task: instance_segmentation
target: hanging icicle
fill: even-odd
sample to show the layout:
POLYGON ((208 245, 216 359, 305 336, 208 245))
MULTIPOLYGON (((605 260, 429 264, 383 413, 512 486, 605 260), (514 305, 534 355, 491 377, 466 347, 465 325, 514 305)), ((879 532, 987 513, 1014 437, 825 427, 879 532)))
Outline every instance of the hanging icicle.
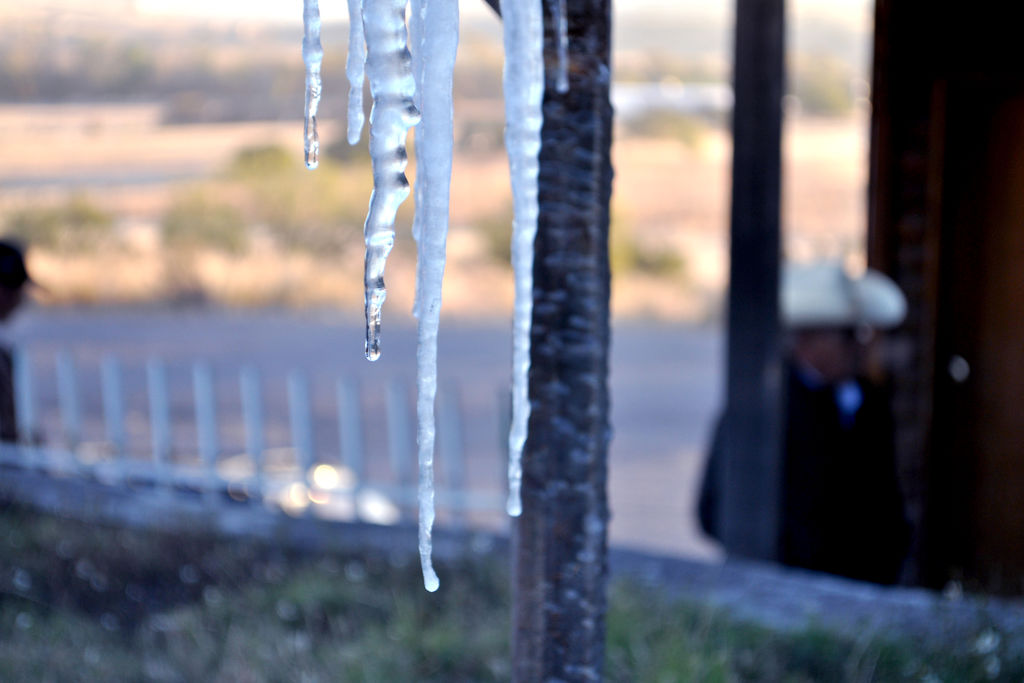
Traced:
POLYGON ((419 472, 419 549, 425 586, 428 591, 438 590, 439 582, 431 563, 434 508, 433 464, 435 440, 434 410, 437 385, 437 344, 449 214, 449 191, 452 162, 453 130, 452 80, 458 41, 459 17, 457 0, 411 0, 410 35, 413 48, 413 70, 416 81, 417 103, 423 116, 416 128, 415 145, 416 154, 415 213, 413 232, 418 248, 414 313, 418 320, 417 375, 418 398, 417 403, 418 428, 417 433, 419 472))
POLYGON ((513 327, 513 345, 512 420, 509 438, 508 476, 509 480, 508 515, 517 516, 521 513, 522 454, 526 439, 530 408, 528 389, 533 278, 533 246, 537 228, 540 134, 543 121, 544 64, 543 57, 543 13, 541 0, 500 0, 504 32, 505 60, 503 76, 505 96, 506 122, 505 140, 509 159, 514 205, 512 260, 515 277, 515 305, 513 327))
POLYGON ((362 18, 362 0, 348 0, 349 20, 350 21, 348 50, 346 64, 346 76, 349 82, 347 121, 347 140, 350 145, 357 144, 361 136, 364 123, 363 94, 365 75, 366 49, 362 18))
POLYGON ((319 159, 319 141, 317 127, 317 118, 322 89, 321 74, 321 66, 323 58, 323 52, 320 39, 321 21, 317 0, 304 0, 303 14, 304 34, 302 50, 306 72, 304 118, 304 155, 307 168, 312 169, 317 168, 319 159))
POLYGON ((369 79, 373 103, 370 116, 370 136, 369 147, 373 171, 374 187, 364 228, 366 250, 364 275, 366 330, 365 355, 368 360, 375 361, 380 357, 381 313, 386 294, 383 276, 386 260, 394 244, 394 223, 398 207, 409 195, 409 184, 404 172, 407 164, 406 138, 408 129, 419 123, 420 115, 413 101, 415 89, 405 21, 406 0, 364 0, 363 22, 367 51, 366 72, 369 79))
MULTIPOLYGON (((435 439, 434 407, 437 387, 437 340, 447 237, 453 136, 452 78, 458 41, 458 0, 412 0, 410 27, 406 29, 406 0, 349 0, 350 30, 346 74, 350 83, 347 138, 351 145, 359 141, 364 123, 362 96, 364 80, 368 79, 373 100, 370 116, 370 153, 375 183, 363 232, 366 245, 365 270, 366 357, 372 361, 380 357, 381 308, 387 295, 382 274, 395 237, 394 223, 398 207, 408 196, 406 137, 410 127, 417 126, 416 145, 417 161, 416 206, 413 233, 418 245, 417 286, 414 313, 419 320, 417 348, 419 497, 419 548, 425 588, 434 592, 440 584, 431 562, 434 513, 433 463, 435 439), (415 52, 409 52, 410 33, 415 52)), ((512 250, 516 284, 513 344, 513 418, 509 438, 509 514, 520 515, 521 458, 529 416, 528 384, 533 252, 538 213, 537 186, 544 79, 542 0, 501 0, 505 38, 506 145, 508 149, 515 211, 512 250)), ((304 0, 303 58, 306 65, 306 165, 314 169, 318 162, 317 112, 321 94, 320 18, 317 0, 304 0)), ((559 90, 569 87, 565 0, 559 0, 559 90)))

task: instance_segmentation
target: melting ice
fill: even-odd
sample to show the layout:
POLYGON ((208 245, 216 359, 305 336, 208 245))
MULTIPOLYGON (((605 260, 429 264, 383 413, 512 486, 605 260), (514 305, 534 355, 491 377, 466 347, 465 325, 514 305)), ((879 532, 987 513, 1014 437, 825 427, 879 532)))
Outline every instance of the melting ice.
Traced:
POLYGON ((434 409, 437 384, 437 343, 443 277, 446 257, 453 133, 452 79, 458 40, 459 17, 457 0, 411 0, 410 31, 413 41, 413 70, 416 83, 417 102, 423 117, 417 126, 415 143, 417 167, 415 191, 416 207, 413 230, 418 246, 416 295, 414 313, 418 319, 417 384, 419 487, 419 549, 425 586, 428 591, 438 590, 439 582, 431 563, 432 542, 431 537, 434 514, 433 462, 435 439, 434 409))
POLYGON ((364 122, 363 99, 363 90, 365 78, 366 49, 362 18, 362 0, 348 0, 349 19, 350 23, 348 51, 346 65, 346 76, 350 84, 348 98, 347 125, 347 140, 350 145, 355 145, 360 139, 364 122))
MULTIPOLYGON (((434 407, 437 386, 436 363, 442 278, 444 274, 452 148, 452 76, 458 40, 458 0, 412 0, 409 29, 405 20, 407 0, 348 0, 350 28, 346 74, 349 81, 348 142, 357 143, 363 126, 362 88, 368 78, 373 102, 370 117, 370 148, 374 185, 364 229, 366 249, 365 270, 366 358, 376 360, 380 355, 381 308, 386 297, 383 275, 386 260, 394 244, 394 223, 398 207, 408 196, 406 137, 410 127, 417 126, 416 145, 417 160, 416 209, 413 232, 418 244, 417 287, 414 312, 419 321, 417 349, 419 497, 419 549, 426 590, 437 591, 439 582, 431 561, 434 508, 433 461, 435 436, 434 407), (415 52, 409 51, 410 32, 415 52)), ((520 515, 521 460, 530 409, 527 383, 532 302, 533 244, 537 227, 537 184, 544 78, 542 0, 501 0, 506 58, 503 77, 506 95, 506 136, 514 203, 512 250, 516 284, 513 342, 513 418, 509 438, 509 514, 520 515)), ((304 0, 303 58, 306 65, 306 163, 311 168, 317 166, 319 147, 315 122, 321 93, 320 70, 323 56, 317 0, 304 0)), ((557 89, 568 89, 568 63, 565 0, 559 0, 557 89)))
POLYGON ((513 324, 513 353, 512 420, 509 438, 508 476, 509 480, 508 515, 517 516, 521 513, 522 454, 526 439, 530 407, 528 392, 528 376, 530 360, 530 330, 532 314, 533 264, 533 246, 537 229, 540 134, 543 121, 542 106, 544 87, 542 0, 502 0, 500 5, 504 32, 505 62, 503 74, 506 116, 505 140, 509 159, 514 207, 512 261, 515 274, 515 304, 513 324))
POLYGON ((304 0, 303 14, 304 34, 302 49, 306 72, 305 101, 304 146, 305 161, 307 168, 314 169, 318 166, 319 150, 319 141, 317 127, 317 118, 322 86, 321 77, 321 66, 323 58, 323 52, 320 39, 321 21, 317 0, 304 0))
POLYGON ((370 135, 369 148, 373 170, 374 187, 364 228, 366 251, 364 272, 366 331, 365 354, 370 361, 379 359, 381 315, 386 292, 383 276, 386 260, 394 244, 394 223, 398 207, 409 195, 409 184, 404 172, 407 164, 406 138, 408 129, 420 122, 420 114, 414 103, 415 83, 412 73, 405 18, 406 0, 363 0, 363 25, 367 51, 366 69, 373 101, 370 117, 370 135))

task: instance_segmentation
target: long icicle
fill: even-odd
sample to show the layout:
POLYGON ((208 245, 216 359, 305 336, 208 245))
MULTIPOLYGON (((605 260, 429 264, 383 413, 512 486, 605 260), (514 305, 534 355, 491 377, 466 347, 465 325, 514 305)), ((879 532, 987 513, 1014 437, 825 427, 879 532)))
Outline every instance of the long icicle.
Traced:
POLYGON ((528 377, 530 362, 530 331, 532 315, 533 263, 533 245, 537 230, 540 135, 543 122, 544 65, 543 56, 543 13, 541 0, 501 0, 500 6, 504 32, 505 62, 503 74, 506 116, 505 140, 509 159, 514 205, 512 260, 515 276, 515 305, 513 325, 513 357, 512 418, 509 440, 508 476, 509 480, 508 515, 521 515, 522 454, 526 439, 530 409, 528 390, 528 377))
POLYGON ((346 76, 349 82, 347 121, 347 140, 350 145, 357 144, 361 136, 365 117, 363 107, 363 94, 365 75, 366 49, 362 18, 363 5, 361 0, 348 0, 349 19, 350 23, 348 48, 346 64, 346 76))
POLYGON ((435 445, 435 402, 437 387, 437 348, 449 213, 449 188, 452 164, 453 125, 452 81, 458 42, 459 16, 457 0, 411 0, 410 34, 414 48, 413 68, 417 86, 417 102, 423 115, 415 136, 416 164, 415 200, 416 206, 413 233, 418 245, 416 292, 414 312, 418 320, 417 373, 418 396, 417 401, 418 428, 417 433, 419 471, 419 549, 425 588, 429 591, 436 591, 440 583, 432 566, 432 528, 435 514, 434 505, 433 464, 435 445))
POLYGON ((409 184, 404 172, 407 164, 406 139, 408 129, 420 122, 420 115, 413 101, 415 91, 405 20, 406 0, 364 0, 363 22, 367 51, 366 72, 369 79, 373 103, 370 116, 370 135, 369 148, 373 170, 374 186, 364 230, 366 249, 364 277, 366 329, 365 355, 368 360, 377 360, 380 355, 381 314, 386 292, 383 276, 386 260, 394 244, 394 223, 398 207, 409 195, 409 184))
POLYGON ((319 141, 317 127, 317 115, 322 92, 321 69, 323 54, 320 38, 321 28, 321 20, 317 0, 304 0, 303 13, 304 34, 302 50, 306 73, 305 78, 304 155, 307 168, 316 169, 319 161, 319 141))

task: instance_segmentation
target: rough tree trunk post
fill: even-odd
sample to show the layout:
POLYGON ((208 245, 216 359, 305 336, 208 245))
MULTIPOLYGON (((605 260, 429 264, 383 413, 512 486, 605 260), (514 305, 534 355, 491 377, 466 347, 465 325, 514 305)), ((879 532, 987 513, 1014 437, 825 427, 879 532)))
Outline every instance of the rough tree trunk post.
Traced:
POLYGON ((731 554, 768 560, 777 559, 777 542, 780 480, 780 424, 782 391, 779 355, 778 309, 777 299, 780 252, 780 173, 781 108, 784 74, 784 0, 737 0, 734 75, 734 148, 732 184, 727 393, 721 499, 721 520, 724 545, 731 554))
POLYGON ((513 681, 599 681, 603 672, 607 570, 607 449, 610 437, 608 412, 609 296, 608 230, 612 172, 610 158, 612 115, 609 99, 610 71, 610 0, 567 0, 570 44, 570 90, 564 94, 556 93, 557 43, 553 2, 545 2, 546 86, 539 186, 540 216, 535 248, 534 295, 529 386, 532 411, 523 461, 523 514, 514 522, 514 586, 513 681))

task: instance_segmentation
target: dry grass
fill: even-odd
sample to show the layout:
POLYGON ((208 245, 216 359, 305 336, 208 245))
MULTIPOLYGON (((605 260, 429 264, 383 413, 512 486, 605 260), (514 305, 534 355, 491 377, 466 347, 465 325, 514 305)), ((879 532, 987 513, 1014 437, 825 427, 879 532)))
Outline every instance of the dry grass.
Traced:
MULTIPOLYGON (((495 552, 438 562, 443 584, 437 593, 424 592, 414 554, 365 550, 356 555, 308 554, 237 539, 108 528, 40 514, 0 502, 0 679, 7 681, 318 681, 497 681, 509 679, 509 581, 503 558, 495 552)), ((1020 681, 1024 668, 1009 646, 1013 635, 988 629, 981 637, 938 650, 936 644, 893 635, 887 638, 867 633, 855 640, 820 629, 778 631, 735 620, 715 608, 676 600, 659 586, 617 579, 608 594, 604 678, 609 681, 1020 681)))
MULTIPOLYGON (((45 203, 78 189, 119 217, 121 232, 132 248, 85 255, 33 252, 31 265, 54 302, 140 302, 156 300, 204 299, 230 305, 335 306, 356 309, 361 305, 361 254, 348 253, 335 257, 275 253, 259 247, 239 256, 208 254, 176 256, 163 252, 154 232, 160 216, 181 184, 175 178, 208 176, 224 168, 241 148, 279 143, 300 153, 300 123, 261 123, 161 127, 155 106, 60 106, 0 107, 0 176, 7 188, 0 193, 0 212, 21 206, 45 203), (39 154, 41 139, 49 153, 39 154)), ((709 127, 695 146, 672 140, 617 135, 612 156, 616 170, 612 216, 617 229, 648 249, 674 251, 685 265, 681 274, 667 279, 640 272, 616 275, 613 305, 616 314, 651 316, 664 319, 696 319, 713 314, 727 277, 727 238, 731 144, 725 131, 709 127)), ((797 257, 838 256, 859 252, 865 221, 866 119, 862 114, 845 120, 790 119, 785 140, 784 226, 787 252, 797 257)), ((450 258, 446 274, 445 303, 447 313, 466 316, 510 314, 512 296, 509 269, 491 260, 473 227, 500 212, 510 201, 507 164, 501 153, 460 155, 455 158, 452 188, 450 258)), ((411 307, 414 271, 407 226, 399 225, 400 244, 389 265, 389 306, 411 307)), ((325 120, 321 139, 331 141, 342 135, 342 124, 325 120)))

